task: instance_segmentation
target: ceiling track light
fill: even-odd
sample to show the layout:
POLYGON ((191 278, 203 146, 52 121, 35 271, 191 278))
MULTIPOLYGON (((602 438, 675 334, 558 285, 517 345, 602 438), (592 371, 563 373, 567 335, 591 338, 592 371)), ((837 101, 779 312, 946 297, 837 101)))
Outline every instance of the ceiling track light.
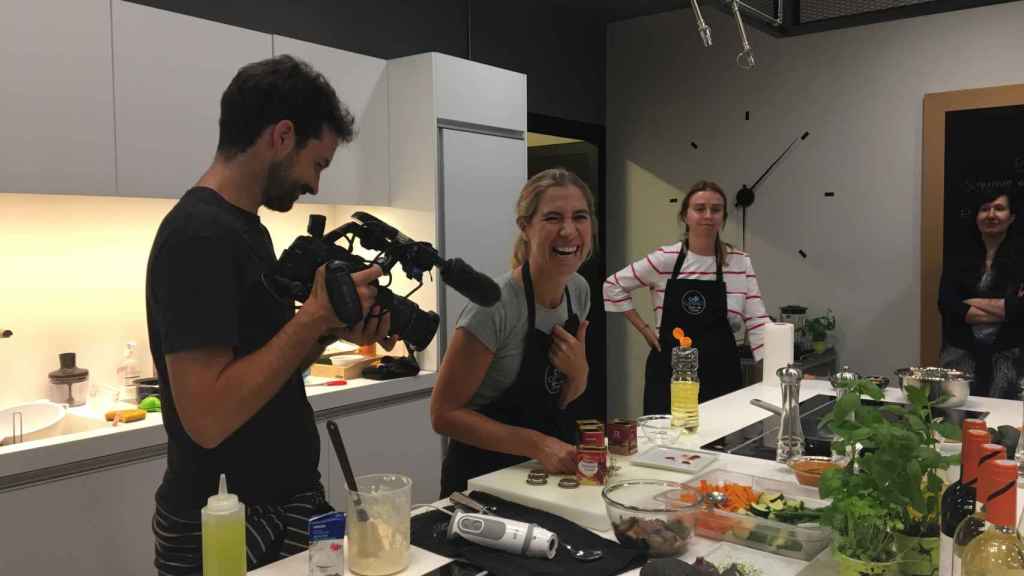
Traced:
POLYGON ((691 0, 692 8, 696 19, 698 32, 705 47, 709 47, 712 45, 711 30, 709 26, 706 23, 701 13, 698 0, 691 0))
POLYGON ((736 58, 737 65, 744 70, 752 69, 756 64, 753 52, 747 37, 739 7, 739 0, 731 0, 731 8, 738 30, 742 49, 736 58))

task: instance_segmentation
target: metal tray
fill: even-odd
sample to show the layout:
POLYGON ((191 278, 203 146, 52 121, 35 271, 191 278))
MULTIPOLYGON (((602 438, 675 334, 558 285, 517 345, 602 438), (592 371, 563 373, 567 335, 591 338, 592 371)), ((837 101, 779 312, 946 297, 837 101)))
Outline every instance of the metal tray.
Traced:
MULTIPOLYGON (((715 509, 698 512, 696 532, 701 537, 729 542, 759 550, 792 558, 809 561, 831 544, 831 529, 815 524, 792 525, 761 517, 715 509)), ((715 469, 688 480, 685 484, 698 488, 701 480, 717 484, 726 482, 751 486, 756 491, 781 492, 785 497, 803 501, 807 507, 816 508, 826 506, 826 502, 819 499, 816 489, 806 487, 793 483, 719 469, 715 469)))

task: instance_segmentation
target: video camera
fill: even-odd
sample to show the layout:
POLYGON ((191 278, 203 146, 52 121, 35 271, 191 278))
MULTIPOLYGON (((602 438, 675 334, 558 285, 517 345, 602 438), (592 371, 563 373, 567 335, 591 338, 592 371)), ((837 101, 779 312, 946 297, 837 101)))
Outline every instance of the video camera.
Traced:
POLYGON ((414 241, 381 220, 364 212, 354 212, 352 220, 324 235, 326 219, 323 215, 310 215, 307 228, 308 236, 299 236, 282 254, 273 273, 265 277, 277 298, 304 301, 310 296, 317 268, 326 264, 325 284, 331 304, 338 319, 349 327, 363 320, 363 312, 351 275, 375 264, 381 267, 387 280, 386 284, 378 284, 376 302, 384 312, 391 311, 390 332, 405 341, 410 350, 424 350, 436 334, 440 319, 436 312, 422 310, 407 297, 422 286, 423 274, 436 266, 440 269, 443 281, 478 305, 490 307, 500 300, 500 288, 491 278, 476 271, 461 259, 442 259, 431 243, 414 241), (403 297, 390 291, 391 270, 397 262, 401 265, 407 277, 417 281, 418 285, 403 297), (351 252, 356 238, 365 249, 379 251, 372 261, 363 259, 351 252), (337 245, 338 240, 344 240, 348 246, 337 245))

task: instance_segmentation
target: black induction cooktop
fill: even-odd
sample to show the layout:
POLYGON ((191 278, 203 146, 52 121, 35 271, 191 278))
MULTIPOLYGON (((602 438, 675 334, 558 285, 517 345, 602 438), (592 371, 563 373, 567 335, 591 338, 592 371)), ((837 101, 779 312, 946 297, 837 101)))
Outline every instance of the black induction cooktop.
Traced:
MULTIPOLYGON (((770 460, 775 460, 777 435, 779 424, 779 416, 771 415, 758 422, 745 427, 702 446, 703 449, 770 460)), ((830 412, 836 397, 825 395, 816 395, 800 402, 801 425, 805 436, 805 455, 820 456, 829 456, 832 433, 826 428, 819 426, 819 421, 830 412)), ((985 418, 989 413, 953 408, 933 408, 933 417, 939 417, 960 427, 964 418, 985 418)), ((862 398, 863 405, 879 406, 900 403, 879 401, 862 398)))

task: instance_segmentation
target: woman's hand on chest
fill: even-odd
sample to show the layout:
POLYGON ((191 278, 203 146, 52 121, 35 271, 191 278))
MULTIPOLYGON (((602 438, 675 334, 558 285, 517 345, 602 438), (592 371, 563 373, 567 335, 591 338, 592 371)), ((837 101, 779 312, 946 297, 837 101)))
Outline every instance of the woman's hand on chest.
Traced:
POLYGON ((571 334, 562 327, 557 325, 553 328, 551 333, 552 339, 548 354, 551 364, 567 376, 567 382, 562 386, 559 402, 559 407, 564 409, 567 405, 580 396, 586 389, 589 367, 586 356, 586 333, 590 322, 585 320, 580 323, 575 335, 571 334))

